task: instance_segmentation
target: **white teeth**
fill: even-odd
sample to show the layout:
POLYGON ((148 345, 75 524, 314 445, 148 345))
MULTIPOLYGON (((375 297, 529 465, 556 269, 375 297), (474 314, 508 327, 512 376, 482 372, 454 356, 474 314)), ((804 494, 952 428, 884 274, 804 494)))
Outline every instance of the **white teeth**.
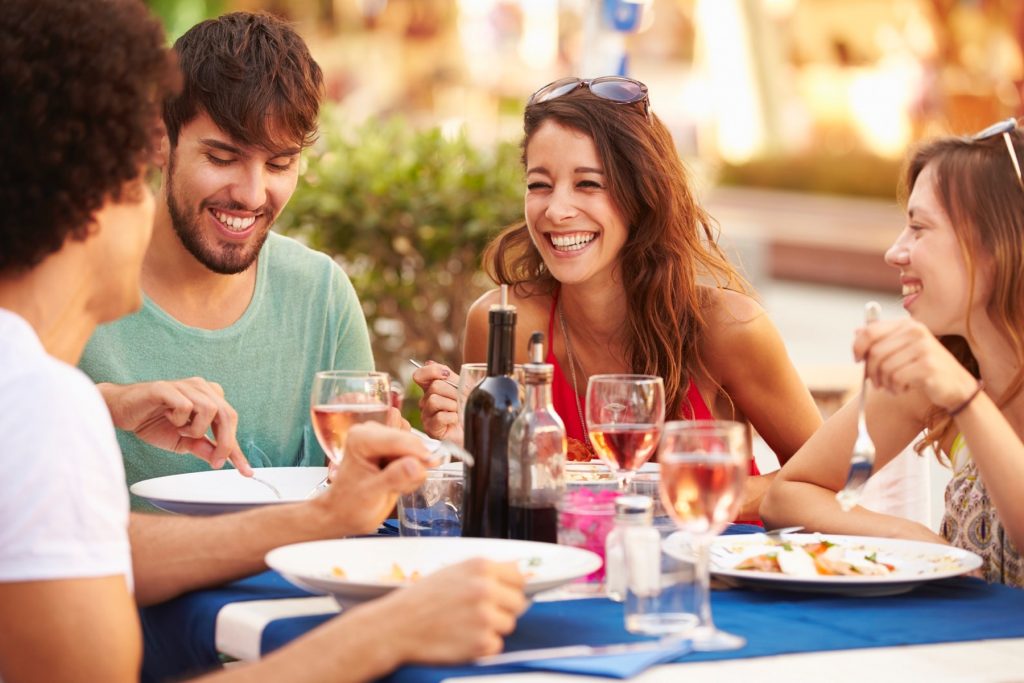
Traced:
POLYGON ((595 233, 571 233, 573 234, 559 235, 551 234, 550 237, 553 244, 559 251, 571 251, 581 249, 597 237, 595 233))
POLYGON ((908 296, 922 291, 923 287, 919 284, 902 284, 902 296, 908 296))
POLYGON ((230 228, 237 231, 242 231, 249 228, 256 220, 255 216, 244 218, 232 216, 221 212, 214 211, 214 214, 218 221, 230 228))

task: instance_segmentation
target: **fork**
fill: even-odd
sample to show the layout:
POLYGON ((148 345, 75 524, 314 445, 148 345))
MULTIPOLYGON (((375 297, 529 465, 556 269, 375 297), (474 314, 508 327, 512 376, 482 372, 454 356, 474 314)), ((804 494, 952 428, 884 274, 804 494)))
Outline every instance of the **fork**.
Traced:
POLYGON ((770 540, 778 542, 781 541, 784 534, 794 533, 803 530, 804 526, 788 526, 765 531, 764 535, 770 540))
MULTIPOLYGON (((461 460, 467 465, 471 467, 475 464, 473 456, 467 451, 460 446, 450 441, 444 440, 440 441, 432 459, 429 464, 433 467, 443 464, 445 457, 461 460)), ((315 498, 330 486, 326 475, 322 480, 307 493, 305 497, 307 499, 315 498)))
POLYGON ((279 500, 283 499, 283 497, 279 490, 272 484, 268 481, 254 475, 251 479, 263 485, 269 489, 275 496, 279 500))
MULTIPOLYGON (((409 362, 417 368, 421 368, 425 367, 423 363, 421 363, 415 359, 409 358, 409 362)), ((454 388, 458 390, 458 384, 446 379, 441 381, 443 381, 454 388)))
MULTIPOLYGON (((867 360, 866 357, 858 408, 857 435, 852 452, 847 480, 842 490, 836 493, 836 499, 844 512, 855 507, 871 474, 874 462, 876 449, 867 429, 865 414, 866 394, 868 378, 867 371, 867 360)), ((871 301, 865 305, 865 323, 869 324, 878 321, 880 314, 880 307, 877 302, 871 301)))

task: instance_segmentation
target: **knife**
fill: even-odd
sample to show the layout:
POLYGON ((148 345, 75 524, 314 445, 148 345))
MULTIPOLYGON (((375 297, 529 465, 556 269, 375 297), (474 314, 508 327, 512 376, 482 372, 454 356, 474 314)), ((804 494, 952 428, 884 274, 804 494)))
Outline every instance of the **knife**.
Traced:
POLYGON ((476 659, 474 663, 479 666, 490 666, 550 659, 580 657, 604 656, 663 650, 678 650, 679 655, 688 654, 692 649, 690 641, 676 638, 667 638, 659 640, 635 642, 598 646, 576 645, 533 649, 514 651, 476 659))

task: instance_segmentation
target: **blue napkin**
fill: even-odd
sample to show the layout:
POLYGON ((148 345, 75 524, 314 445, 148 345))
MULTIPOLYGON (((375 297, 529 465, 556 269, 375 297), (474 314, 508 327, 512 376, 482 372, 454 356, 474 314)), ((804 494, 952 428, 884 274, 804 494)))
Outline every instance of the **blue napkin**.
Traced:
MULTIPOLYGON (((677 641, 672 644, 657 649, 624 654, 596 655, 551 659, 516 664, 511 666, 528 671, 545 671, 583 675, 599 676, 620 679, 627 679, 639 674, 652 666, 675 660, 689 653, 691 647, 688 641, 677 641)), ((481 673, 487 673, 487 667, 483 667, 481 673)))

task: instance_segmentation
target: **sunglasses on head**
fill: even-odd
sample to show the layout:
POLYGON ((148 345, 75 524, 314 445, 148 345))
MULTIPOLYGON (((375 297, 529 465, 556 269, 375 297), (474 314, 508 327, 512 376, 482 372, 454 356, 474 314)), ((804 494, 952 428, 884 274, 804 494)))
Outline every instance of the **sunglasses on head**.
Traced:
POLYGON ((603 99, 620 104, 630 104, 642 101, 645 116, 649 116, 649 99, 647 86, 641 82, 633 79, 619 76, 604 76, 586 80, 573 77, 569 77, 557 80, 542 87, 532 94, 527 102, 528 106, 553 100, 568 94, 580 88, 587 88, 593 94, 603 99))
POLYGON ((998 136, 1002 136, 1006 144, 1019 184, 1024 190, 1024 178, 1022 178, 1021 166, 1010 136, 1010 132, 1014 131, 1018 126, 1016 118, 1008 118, 1008 119, 998 122, 988 127, 971 137, 971 142, 977 142, 987 140, 998 136))

